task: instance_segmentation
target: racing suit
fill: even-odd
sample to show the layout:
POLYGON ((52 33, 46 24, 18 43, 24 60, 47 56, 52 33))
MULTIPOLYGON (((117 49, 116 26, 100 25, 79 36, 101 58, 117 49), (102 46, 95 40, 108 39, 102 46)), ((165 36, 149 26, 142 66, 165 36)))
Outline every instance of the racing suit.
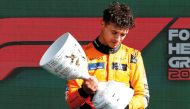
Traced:
MULTIPOLYGON (((141 55, 139 51, 121 44, 121 45, 114 49, 108 47, 103 45, 96 38, 96 40, 84 46, 83 47, 88 59, 88 66, 89 74, 96 77, 99 82, 112 81, 110 80, 125 83, 127 87, 130 87, 134 89, 134 95, 130 102, 126 108, 131 109, 142 109, 146 108, 149 100, 149 93, 147 81, 143 61, 141 55)), ((72 109, 80 108, 81 109, 94 109, 94 107, 92 103, 92 99, 93 95, 90 95, 86 94, 82 88, 83 80, 79 79, 75 79, 77 80, 68 80, 67 84, 66 95, 66 101, 69 107, 72 109)))

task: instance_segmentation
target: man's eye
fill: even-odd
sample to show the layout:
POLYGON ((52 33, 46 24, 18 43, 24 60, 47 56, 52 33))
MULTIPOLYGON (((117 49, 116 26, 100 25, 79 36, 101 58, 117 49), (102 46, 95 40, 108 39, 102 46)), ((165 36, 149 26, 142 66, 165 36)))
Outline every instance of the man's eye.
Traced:
POLYGON ((123 37, 127 34, 121 34, 121 37, 123 37))

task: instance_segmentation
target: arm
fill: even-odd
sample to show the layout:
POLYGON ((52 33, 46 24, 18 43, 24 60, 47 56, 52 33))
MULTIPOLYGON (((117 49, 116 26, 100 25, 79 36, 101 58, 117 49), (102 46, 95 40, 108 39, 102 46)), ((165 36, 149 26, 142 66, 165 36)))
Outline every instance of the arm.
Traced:
POLYGON ((84 104, 86 99, 88 99, 89 96, 88 95, 84 93, 84 94, 85 95, 81 94, 82 90, 81 86, 83 81, 81 80, 68 80, 67 83, 67 89, 65 94, 66 96, 66 101, 68 105, 71 109, 75 109, 75 108, 79 107, 84 104))
POLYGON ((91 103, 90 99, 91 99, 90 95, 93 95, 96 91, 98 87, 97 82, 93 77, 88 78, 90 79, 84 81, 82 80, 76 79, 78 80, 70 80, 67 82, 67 86, 68 88, 66 92, 66 101, 68 105, 71 109, 79 108, 80 107, 86 103, 89 105, 91 105, 91 103))
POLYGON ((129 109, 143 109, 147 107, 148 106, 149 96, 149 92, 148 85, 147 81, 146 74, 141 53, 136 51, 135 56, 133 53, 133 57, 132 55, 131 60, 134 56, 134 60, 135 58, 136 60, 137 61, 131 62, 131 72, 130 79, 131 85, 134 90, 134 95, 130 103, 129 104, 129 109))

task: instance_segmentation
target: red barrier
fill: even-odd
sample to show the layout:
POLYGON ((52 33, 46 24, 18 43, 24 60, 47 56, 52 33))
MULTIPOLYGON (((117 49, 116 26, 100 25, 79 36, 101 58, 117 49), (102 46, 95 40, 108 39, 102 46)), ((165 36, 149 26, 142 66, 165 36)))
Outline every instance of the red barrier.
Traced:
MULTIPOLYGON (((99 18, 8 18, 6 19, 1 19, 0 22, 0 35, 1 39, 0 41, 0 45, 4 44, 8 42, 27 41, 53 41, 62 34, 66 32, 71 32, 72 35, 75 36, 78 41, 89 41, 94 40, 99 33, 100 23, 101 19, 99 18)), ((172 19, 173 18, 136 18, 136 27, 130 31, 124 43, 130 46, 138 49, 141 50, 158 34, 172 19)))
POLYGON ((184 29, 185 28, 190 29, 190 17, 186 17, 188 18, 181 18, 177 19, 177 21, 169 28, 183 28, 184 29))
POLYGON ((2 80, 10 74, 15 68, 20 67, 36 67, 40 66, 38 64, 43 54, 49 46, 50 45, 18 45, 14 46, 9 46, 1 49, 0 52, 0 70, 0 80, 2 80))
MULTIPOLYGON (((6 44, 7 42, 28 41, 54 41, 58 37, 65 32, 71 32, 75 36, 77 40, 82 41, 89 41, 95 39, 99 32, 100 18, 9 18, 7 19, 0 19, 0 45, 6 44)), ((39 45, 14 45, 2 47, 0 50, 0 80, 2 80, 12 72, 15 68, 20 67, 37 67, 40 59, 42 55, 48 47, 47 45, 40 45, 40 42, 39 45)), ((136 27, 130 31, 126 38, 125 43, 130 46, 138 49, 142 51, 150 41, 155 38, 160 31, 173 19, 171 18, 136 18, 136 27)))

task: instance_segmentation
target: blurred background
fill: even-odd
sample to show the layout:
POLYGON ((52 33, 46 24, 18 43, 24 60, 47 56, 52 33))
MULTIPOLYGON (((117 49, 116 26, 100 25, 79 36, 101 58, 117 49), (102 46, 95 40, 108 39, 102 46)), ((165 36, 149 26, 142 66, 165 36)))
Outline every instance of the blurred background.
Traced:
MULTIPOLYGON (((167 70, 168 66, 168 55, 167 50, 168 38, 168 30, 179 18, 188 18, 190 15, 190 0, 117 0, 123 3, 127 3, 132 8, 134 15, 137 19, 152 18, 169 18, 170 20, 154 35, 155 37, 141 50, 143 57, 148 79, 151 97, 148 109, 190 109, 190 99, 189 95, 190 89, 190 81, 174 81, 168 80, 168 74, 167 70)), ((9 31, 14 31, 14 28, 16 28, 20 31, 24 31, 24 27, 20 28, 15 27, 7 31, 7 25, 14 23, 19 26, 19 21, 13 19, 10 22, 10 18, 73 18, 71 19, 80 18, 76 28, 75 28, 74 24, 71 29, 78 31, 80 33, 78 29, 82 24, 81 28, 84 28, 85 21, 79 21, 83 18, 101 18, 103 9, 113 2, 110 0, 0 0, 0 40, 4 40, 6 38, 11 38, 15 39, 0 43, 0 71, 6 70, 6 69, 17 64, 19 60, 13 62, 11 56, 14 58, 14 56, 22 52, 22 56, 26 58, 25 53, 31 61, 39 51, 33 52, 27 52, 23 51, 22 46, 30 46, 31 50, 36 46, 49 46, 57 36, 53 39, 47 40, 40 39, 41 35, 37 36, 38 38, 31 41, 22 40, 22 41, 17 40, 17 37, 25 35, 15 32, 15 35, 9 36, 9 31), (8 66, 4 65, 10 62, 13 63, 8 66), (17 47, 19 48, 9 49, 13 47, 17 47), (15 49, 18 51, 10 51, 15 49)), ((19 66, 12 70, 9 76, 0 81, 0 109, 68 109, 68 108, 65 102, 65 97, 66 81, 50 74, 37 66, 24 65, 29 61, 22 61, 23 66, 19 66)), ((45 23, 38 21, 33 25, 39 25, 36 23, 43 23, 43 30, 47 24, 49 29, 41 32, 51 31, 51 28, 55 28, 59 29, 59 26, 51 27, 47 20, 45 23)), ((149 26, 144 26, 146 27, 144 32, 148 33, 151 32, 149 28, 154 28, 150 22, 149 26)), ((82 39, 81 44, 86 44, 89 40, 85 41, 82 37, 78 39, 82 39)), ((139 36, 134 36, 140 40, 144 40, 140 33, 139 36)), ((23 23, 23 19, 21 24, 25 25, 29 24, 27 19, 27 23, 23 23)), ((26 39, 29 40, 29 37, 33 37, 32 35, 28 35, 26 39)), ((35 26, 28 28, 31 29, 35 29, 35 26)), ((100 24, 95 23, 91 26, 98 25, 100 24)), ((94 38, 97 34, 93 36, 88 36, 94 38)), ((156 23, 160 24, 159 19, 156 23)), ((88 28, 91 29, 90 25, 89 23, 88 28)), ((98 29, 94 32, 98 33, 98 29)), ((88 34, 88 31, 84 31, 88 34)), ((31 21, 30 24, 33 24, 31 21)), ((94 29, 98 28, 91 28, 94 29)))

